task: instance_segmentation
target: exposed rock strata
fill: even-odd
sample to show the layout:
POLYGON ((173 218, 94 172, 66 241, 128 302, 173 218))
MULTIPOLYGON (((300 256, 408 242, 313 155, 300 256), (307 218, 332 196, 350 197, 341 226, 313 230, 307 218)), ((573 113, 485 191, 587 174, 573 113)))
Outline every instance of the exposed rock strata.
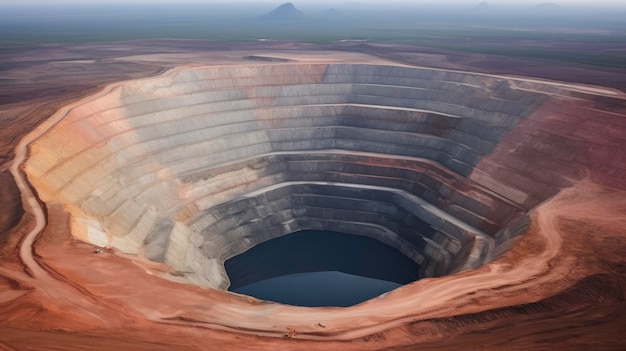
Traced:
POLYGON ((140 253, 153 260, 165 263, 186 277, 169 276, 209 287, 227 288, 229 282, 223 268, 223 261, 265 240, 303 229, 327 229, 370 236, 395 247, 421 265, 423 277, 434 277, 479 266, 509 246, 510 240, 525 229, 527 210, 558 190, 559 184, 544 183, 522 173, 517 183, 481 172, 489 168, 474 169, 484 156, 490 154, 506 132, 548 99, 544 92, 568 94, 566 90, 528 83, 516 87, 508 79, 447 71, 383 66, 336 64, 284 64, 180 69, 160 77, 124 82, 74 107, 62 121, 32 146, 33 156, 25 168, 42 201, 63 201, 72 213, 72 234, 99 246, 111 246, 127 253, 140 253), (544 191, 528 191, 528 187, 538 187, 544 191))

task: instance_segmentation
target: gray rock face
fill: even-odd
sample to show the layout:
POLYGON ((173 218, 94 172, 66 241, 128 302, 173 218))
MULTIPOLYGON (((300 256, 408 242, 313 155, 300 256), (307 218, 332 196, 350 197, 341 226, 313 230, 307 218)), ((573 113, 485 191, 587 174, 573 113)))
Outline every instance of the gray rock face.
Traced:
POLYGON ((368 236, 389 244, 417 262, 422 268, 421 277, 433 277, 479 266, 490 259, 526 227, 525 211, 520 204, 466 178, 480 159, 492 151, 504 133, 546 99, 541 93, 512 89, 505 79, 435 70, 384 66, 340 64, 332 65, 277 64, 252 66, 179 69, 160 77, 121 83, 102 95, 78 103, 62 121, 33 146, 33 156, 25 169, 44 201, 63 201, 72 213, 72 233, 81 239, 166 263, 187 276, 169 278, 224 289, 230 285, 222 262, 261 242, 299 230, 324 229, 368 236))

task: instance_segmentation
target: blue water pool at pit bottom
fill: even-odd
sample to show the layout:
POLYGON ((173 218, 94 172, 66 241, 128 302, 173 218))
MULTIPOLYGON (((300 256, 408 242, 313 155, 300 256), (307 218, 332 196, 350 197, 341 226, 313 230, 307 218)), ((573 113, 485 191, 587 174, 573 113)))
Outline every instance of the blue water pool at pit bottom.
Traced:
POLYGON ((300 273, 285 275, 253 283, 233 291, 265 300, 279 302, 284 304, 313 307, 332 306, 347 307, 370 299, 402 286, 401 284, 334 271, 300 273))
POLYGON ((367 237, 328 231, 307 230, 294 233, 262 243, 241 254, 226 261, 225 266, 231 282, 229 290, 261 299, 292 305, 313 307, 330 306, 346 307, 371 299, 403 285, 419 279, 419 265, 393 248, 381 242, 367 237))

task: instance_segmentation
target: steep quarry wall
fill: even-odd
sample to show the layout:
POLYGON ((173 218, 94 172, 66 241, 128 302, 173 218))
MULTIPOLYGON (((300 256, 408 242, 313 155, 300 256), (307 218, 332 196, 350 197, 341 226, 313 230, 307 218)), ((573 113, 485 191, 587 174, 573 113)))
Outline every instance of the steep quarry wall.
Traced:
POLYGON ((560 93, 559 89, 531 83, 517 87, 505 78, 426 69, 352 64, 258 64, 243 66, 176 69, 160 77, 121 83, 71 109, 62 121, 31 146, 31 156, 24 169, 43 202, 63 202, 72 215, 72 234, 83 240, 169 264, 177 273, 168 278, 223 289, 229 284, 222 262, 261 242, 299 230, 324 229, 370 236, 399 250, 419 264, 421 277, 434 277, 479 266, 509 246, 510 240, 525 229, 527 211, 558 189, 559 183, 546 183, 534 172, 517 174, 515 183, 498 172, 490 176, 489 167, 510 169, 493 158, 485 161, 507 132, 549 99, 545 92, 560 93))

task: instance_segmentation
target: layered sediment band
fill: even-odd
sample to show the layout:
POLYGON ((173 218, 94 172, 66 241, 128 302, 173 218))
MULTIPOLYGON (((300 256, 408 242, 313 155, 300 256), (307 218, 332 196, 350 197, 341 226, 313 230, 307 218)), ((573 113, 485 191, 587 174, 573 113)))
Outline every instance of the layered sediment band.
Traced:
POLYGON ((437 70, 353 64, 262 64, 247 66, 176 69, 161 77, 123 82, 73 108, 63 120, 32 146, 32 156, 26 164, 27 175, 43 200, 64 202, 71 213, 73 235, 97 245, 111 246, 128 253, 143 254, 151 260, 168 263, 177 273, 169 278, 211 287, 227 289, 229 282, 223 266, 225 260, 261 242, 299 230, 320 229, 370 236, 397 249, 421 265, 421 277, 434 277, 476 267, 489 260, 525 228, 526 199, 514 198, 515 190, 484 177, 480 185, 468 177, 482 157, 492 152, 503 134, 547 99, 541 92, 513 89, 506 79, 437 70))

